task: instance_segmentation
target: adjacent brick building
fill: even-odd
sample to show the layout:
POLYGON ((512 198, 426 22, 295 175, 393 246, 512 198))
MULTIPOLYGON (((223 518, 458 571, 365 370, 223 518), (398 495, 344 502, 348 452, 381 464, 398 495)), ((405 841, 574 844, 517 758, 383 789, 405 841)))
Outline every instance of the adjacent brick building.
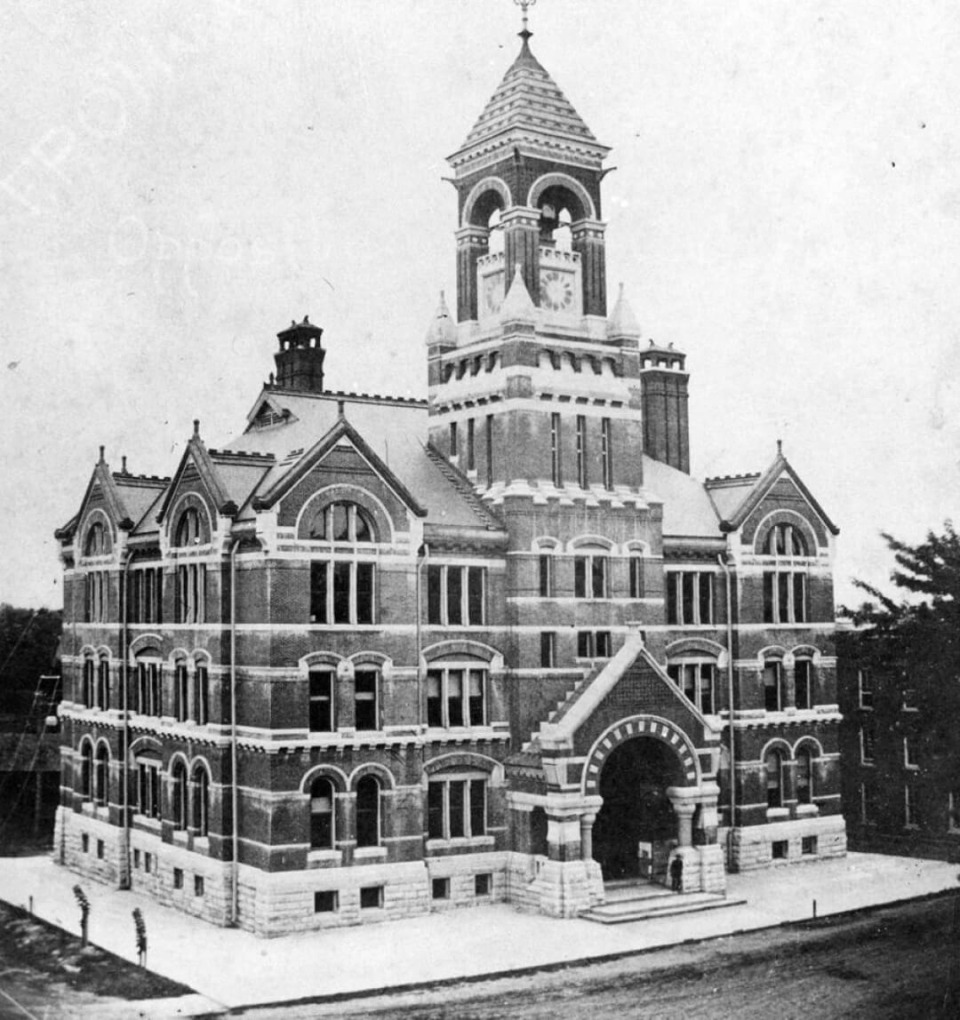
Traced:
POLYGON ((151 893, 185 910, 267 934, 398 916, 497 899, 567 917, 603 900, 605 879, 664 877, 672 855, 684 859, 684 889, 721 891, 727 871, 843 854, 831 582, 836 529, 779 450, 762 473, 702 481, 690 478, 686 356, 677 349, 645 343, 623 294, 608 315, 601 189, 605 148, 531 53, 525 32, 522 49, 451 163, 457 195, 455 319, 443 299, 428 333, 426 401, 327 392, 321 330, 306 320, 280 332, 275 374, 254 400, 241 436, 211 449, 196 428, 171 478, 137 476, 98 462, 74 520, 58 532, 65 570, 63 777, 55 854, 69 867, 151 893))

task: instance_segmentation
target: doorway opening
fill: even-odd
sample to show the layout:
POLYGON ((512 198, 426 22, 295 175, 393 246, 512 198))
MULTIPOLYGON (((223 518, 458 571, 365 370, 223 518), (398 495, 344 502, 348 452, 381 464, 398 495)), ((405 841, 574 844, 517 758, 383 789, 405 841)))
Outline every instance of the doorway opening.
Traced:
POLYGON ((677 819, 666 791, 668 787, 683 784, 682 764, 675 752, 660 740, 649 737, 637 737, 624 742, 611 753, 600 773, 599 792, 604 800, 593 829, 593 855, 601 866, 604 882, 639 878, 665 883, 670 850, 676 843, 678 832, 677 819))

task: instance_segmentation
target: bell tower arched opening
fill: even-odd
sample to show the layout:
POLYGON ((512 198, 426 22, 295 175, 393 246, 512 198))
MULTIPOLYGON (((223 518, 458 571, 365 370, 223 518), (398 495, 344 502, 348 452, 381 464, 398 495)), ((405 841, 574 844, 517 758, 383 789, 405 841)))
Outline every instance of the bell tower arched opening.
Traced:
POLYGON ((603 804, 597 815, 593 830, 593 857, 600 864, 604 881, 640 878, 662 880, 666 874, 670 850, 678 842, 679 824, 667 790, 684 783, 684 769, 678 754, 663 741, 652 737, 637 737, 623 742, 612 751, 602 767, 598 785, 603 804))

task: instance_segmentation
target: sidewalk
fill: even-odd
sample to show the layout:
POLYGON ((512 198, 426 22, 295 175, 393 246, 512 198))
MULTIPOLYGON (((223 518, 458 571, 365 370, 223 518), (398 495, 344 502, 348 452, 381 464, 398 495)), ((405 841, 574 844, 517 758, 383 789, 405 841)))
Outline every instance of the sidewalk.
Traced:
POLYGON ((507 972, 571 961, 621 954, 810 918, 815 898, 818 916, 959 888, 957 864, 876 855, 850 854, 847 858, 728 876, 728 896, 746 903, 719 910, 613 926, 520 913, 508 904, 477 907, 386 923, 264 940, 239 930, 218 928, 157 904, 142 895, 117 890, 80 877, 42 857, 0 859, 0 899, 25 907, 31 895, 35 914, 72 932, 79 933, 79 914, 71 887, 80 881, 91 902, 90 940, 127 959, 136 960, 132 909, 141 907, 149 934, 149 968, 186 985, 216 1003, 231 1007, 362 992, 413 984, 507 972))

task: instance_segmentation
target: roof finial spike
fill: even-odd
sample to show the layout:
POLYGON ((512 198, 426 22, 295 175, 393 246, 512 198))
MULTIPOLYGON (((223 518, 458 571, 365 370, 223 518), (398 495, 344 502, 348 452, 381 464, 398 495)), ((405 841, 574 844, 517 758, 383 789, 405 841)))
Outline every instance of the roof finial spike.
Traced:
POLYGON ((519 34, 523 42, 525 48, 527 44, 527 40, 534 34, 528 30, 528 8, 536 5, 536 0, 514 0, 514 3, 521 7, 522 13, 522 29, 519 34))
POLYGON ((779 457, 782 457, 782 439, 778 438, 777 441, 777 453, 779 457))
POLYGON ((105 446, 100 444, 99 449, 99 459, 102 464, 105 460, 105 446))
POLYGON ((200 423, 199 419, 193 419, 193 438, 199 438, 199 429, 200 423))
POLYGON ((338 419, 342 419, 345 418, 345 401, 340 398, 337 402, 338 415, 338 419))
POLYGON ((125 475, 127 474, 127 456, 123 454, 121 464, 121 473, 125 475))

